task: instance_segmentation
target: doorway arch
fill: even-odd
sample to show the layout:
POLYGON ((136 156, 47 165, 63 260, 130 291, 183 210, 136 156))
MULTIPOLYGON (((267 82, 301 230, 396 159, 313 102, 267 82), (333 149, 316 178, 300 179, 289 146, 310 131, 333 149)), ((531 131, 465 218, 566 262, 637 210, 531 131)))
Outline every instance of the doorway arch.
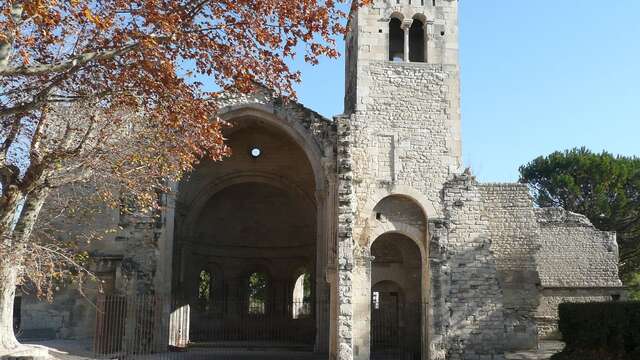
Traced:
POLYGON ((372 259, 371 276, 371 359, 387 359, 392 358, 418 360, 422 359, 422 323, 424 306, 421 300, 422 266, 422 256, 416 243, 405 235, 398 233, 390 232, 381 235, 372 243, 371 250, 372 259))

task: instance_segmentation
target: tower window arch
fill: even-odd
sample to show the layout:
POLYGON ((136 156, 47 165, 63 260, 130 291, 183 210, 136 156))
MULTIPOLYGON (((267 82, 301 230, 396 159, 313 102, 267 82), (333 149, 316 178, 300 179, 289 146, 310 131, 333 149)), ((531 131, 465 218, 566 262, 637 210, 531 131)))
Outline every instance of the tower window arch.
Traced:
POLYGON ((425 62, 426 55, 425 50, 425 38, 424 23, 418 19, 414 19, 411 26, 409 30, 409 60, 412 62, 425 62))
POLYGON ((404 57, 404 32, 401 27, 402 23, 398 18, 392 18, 389 23, 389 61, 403 61, 404 57))

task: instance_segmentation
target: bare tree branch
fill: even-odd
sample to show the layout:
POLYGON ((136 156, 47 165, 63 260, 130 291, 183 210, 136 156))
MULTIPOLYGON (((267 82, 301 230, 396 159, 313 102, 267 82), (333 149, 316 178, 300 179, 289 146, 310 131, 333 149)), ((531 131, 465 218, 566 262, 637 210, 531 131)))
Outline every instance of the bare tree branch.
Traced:
POLYGON ((91 62, 96 61, 112 59, 134 49, 139 47, 141 43, 135 43, 121 48, 98 52, 98 51, 81 54, 70 59, 54 64, 40 64, 28 66, 10 67, 6 65, 0 66, 0 77, 21 76, 34 76, 39 75, 64 72, 73 68, 80 68, 91 62))
POLYGON ((0 145, 0 165, 5 163, 8 152, 12 145, 15 141, 19 133, 21 127, 21 123, 20 118, 16 117, 10 120, 11 124, 5 138, 0 145))

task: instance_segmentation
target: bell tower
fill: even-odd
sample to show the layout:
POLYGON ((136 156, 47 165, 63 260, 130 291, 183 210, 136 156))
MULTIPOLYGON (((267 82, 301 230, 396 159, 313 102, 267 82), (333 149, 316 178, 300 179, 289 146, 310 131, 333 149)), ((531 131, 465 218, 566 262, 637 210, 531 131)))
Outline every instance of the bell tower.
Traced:
MULTIPOLYGON (((376 264, 370 245, 387 232, 402 233, 403 229, 414 229, 412 239, 426 255, 430 236, 425 224, 445 218, 443 191, 446 182, 462 172, 460 136, 460 97, 458 51, 458 0, 374 0, 372 4, 353 11, 350 17, 350 30, 345 39, 346 47, 345 108, 343 116, 338 117, 339 140, 338 161, 340 165, 338 253, 339 290, 338 297, 340 305, 338 340, 339 359, 367 360, 376 341, 370 330, 373 325, 372 301, 376 287, 385 275, 376 264), (408 208, 419 208, 410 219, 408 208), (395 215, 408 217, 404 219, 392 219, 395 215)), ((429 347, 436 346, 444 334, 423 310, 415 314, 421 328, 421 353, 426 356, 429 347)), ((430 283, 440 278, 427 270, 426 265, 421 270, 421 286, 417 290, 418 301, 432 303, 430 283)), ((444 306, 435 307, 429 310, 444 315, 444 306)))
POLYGON ((374 0, 372 4, 354 11, 350 18, 350 31, 346 37, 345 115, 350 115, 354 140, 352 144, 354 159, 364 165, 360 174, 353 174, 362 180, 373 179, 379 182, 407 185, 422 192, 436 203, 440 201, 438 194, 449 175, 461 171, 460 98, 458 52, 458 0, 374 0))

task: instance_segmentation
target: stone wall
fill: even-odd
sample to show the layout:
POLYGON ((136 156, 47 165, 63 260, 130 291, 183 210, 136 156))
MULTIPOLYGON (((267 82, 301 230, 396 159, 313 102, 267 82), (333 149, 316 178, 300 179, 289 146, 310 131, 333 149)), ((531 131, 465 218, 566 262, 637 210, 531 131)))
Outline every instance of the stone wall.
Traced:
POLYGON ((538 288, 540 281, 535 260, 535 255, 539 248, 539 229, 534 212, 533 203, 526 186, 521 184, 483 184, 479 187, 484 204, 484 216, 488 217, 492 251, 495 256, 498 273, 498 280, 504 293, 504 310, 507 348, 512 350, 536 348, 536 333, 535 316, 539 301, 538 288))
POLYGON ((93 331, 86 331, 90 329, 94 329, 96 316, 94 305, 90 302, 94 299, 83 298, 75 289, 65 289, 57 294, 55 300, 51 303, 41 300, 31 295, 22 295, 20 300, 21 304, 20 330, 17 334, 18 338, 23 341, 49 339, 73 339, 89 341, 93 336, 93 331))
POLYGON ((398 184, 418 190, 433 204, 440 204, 440 190, 452 171, 457 171, 460 165, 460 155, 456 136, 452 128, 459 119, 456 115, 457 67, 429 64, 395 63, 380 61, 371 63, 366 66, 369 97, 352 119, 353 140, 354 180, 357 185, 358 205, 363 205, 373 192, 398 184))
POLYGON ((621 286, 618 273, 618 249, 615 233, 598 231, 585 216, 569 212, 559 208, 548 208, 546 209, 537 209, 536 215, 541 228, 541 247, 537 258, 542 286, 547 287, 616 287, 621 286))
POLYGON ((536 215, 540 228, 540 250, 537 254, 537 260, 541 281, 543 287, 541 300, 537 312, 538 333, 542 337, 557 337, 558 304, 565 302, 580 302, 609 301, 624 298, 624 290, 618 274, 618 249, 615 233, 598 231, 585 216, 569 212, 559 208, 536 209, 536 215))
POLYGON ((448 240, 446 251, 451 274, 446 306, 450 310, 449 327, 447 339, 448 360, 504 359, 505 325, 503 302, 503 294, 498 281, 496 259, 492 251, 492 243, 489 220, 485 215, 484 203, 481 192, 474 178, 468 174, 453 177, 444 187, 444 201, 446 212, 446 219, 450 221, 448 240))

